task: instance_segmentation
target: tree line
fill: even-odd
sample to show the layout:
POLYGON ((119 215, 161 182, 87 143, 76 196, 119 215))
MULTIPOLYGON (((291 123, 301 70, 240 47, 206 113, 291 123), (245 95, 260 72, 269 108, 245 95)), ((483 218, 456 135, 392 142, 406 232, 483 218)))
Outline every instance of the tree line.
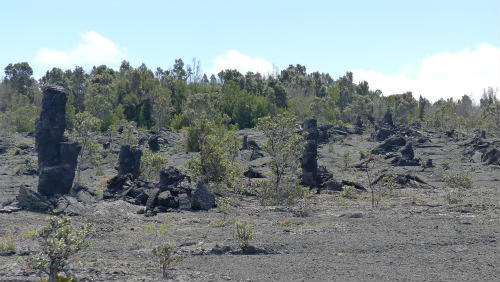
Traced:
POLYGON ((307 74, 306 67, 299 64, 289 66, 280 72, 269 76, 251 72, 243 74, 236 70, 224 70, 210 77, 201 73, 199 60, 193 59, 192 64, 186 65, 182 59, 176 59, 173 65, 166 70, 159 67, 154 71, 143 64, 136 68, 132 67, 129 62, 123 61, 117 71, 105 65, 93 67, 89 73, 81 67, 65 70, 53 68, 37 81, 33 76, 33 70, 27 62, 9 64, 4 69, 5 75, 0 82, 0 120, 3 130, 14 132, 28 132, 33 130, 34 120, 39 114, 41 103, 41 88, 46 84, 56 84, 64 87, 68 93, 67 114, 68 129, 73 128, 76 114, 86 111, 101 121, 101 130, 105 131, 123 121, 135 122, 139 128, 150 129, 170 128, 175 129, 190 128, 202 115, 228 127, 245 128, 255 127, 259 118, 285 112, 289 112, 299 119, 314 115, 323 123, 341 125, 353 122, 358 115, 366 122, 374 124, 381 119, 388 109, 392 110, 395 123, 407 124, 417 121, 434 128, 471 130, 480 128, 492 132, 500 133, 500 102, 496 96, 498 89, 486 88, 478 104, 474 104, 470 96, 465 95, 460 99, 441 99, 433 103, 420 96, 417 100, 411 92, 386 96, 379 90, 371 90, 366 80, 355 84, 351 71, 335 80, 327 73, 313 72, 307 74))

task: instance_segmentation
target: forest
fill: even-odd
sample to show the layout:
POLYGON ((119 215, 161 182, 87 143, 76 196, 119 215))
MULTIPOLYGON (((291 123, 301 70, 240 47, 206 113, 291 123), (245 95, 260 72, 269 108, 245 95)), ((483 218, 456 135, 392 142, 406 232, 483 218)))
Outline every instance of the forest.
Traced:
MULTIPOLYGON (((314 115, 320 123, 338 125, 353 123, 357 116, 372 125, 381 120, 387 109, 391 109, 396 123, 403 124, 418 122, 427 127, 448 130, 452 128, 467 131, 482 129, 492 133, 500 132, 500 104, 496 94, 499 89, 485 88, 480 101, 474 101, 466 94, 459 100, 441 98, 433 103, 422 97, 414 97, 417 93, 385 93, 370 88, 367 82, 354 83, 351 71, 336 79, 325 73, 315 72, 307 73, 305 65, 290 65, 285 69, 271 75, 249 72, 243 74, 235 70, 225 70, 209 77, 201 72, 199 60, 193 59, 192 64, 185 64, 182 59, 176 59, 173 65, 166 70, 159 67, 153 71, 143 64, 134 69, 127 60, 121 63, 118 71, 103 65, 95 67, 88 73, 81 67, 65 70, 55 67, 38 80, 33 77, 33 70, 26 61, 7 65, 4 70, 5 74, 0 84, 0 127, 6 132, 29 132, 33 130, 34 122, 39 113, 42 99, 41 87, 48 84, 60 85, 66 89, 69 101, 66 108, 67 129, 73 129, 76 114, 86 111, 101 121, 100 130, 105 131, 125 121, 134 122, 138 128, 147 129, 169 128, 175 130, 192 127, 202 113, 229 128, 254 128, 259 118, 284 112, 291 113, 300 120, 314 115)), ((447 93, 441 95, 446 98, 447 93)))

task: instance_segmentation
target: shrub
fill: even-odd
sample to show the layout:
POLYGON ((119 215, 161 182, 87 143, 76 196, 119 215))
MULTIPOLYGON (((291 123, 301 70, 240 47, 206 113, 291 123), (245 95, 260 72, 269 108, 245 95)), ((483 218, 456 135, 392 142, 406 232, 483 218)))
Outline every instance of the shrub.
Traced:
POLYGON ((216 206, 222 211, 223 215, 222 219, 219 219, 221 220, 215 222, 211 222, 210 225, 217 226, 222 226, 226 225, 227 217, 230 216, 233 209, 234 204, 232 200, 228 197, 218 197, 216 200, 216 206))
POLYGON ((253 231, 252 225, 245 221, 241 221, 237 220, 235 223, 236 227, 235 235, 235 239, 237 240, 239 246, 243 252, 247 252, 249 248, 251 240, 253 239, 254 232, 253 231))
POLYGON ((464 173, 459 173, 449 172, 444 174, 443 181, 448 188, 450 188, 446 195, 446 201, 450 204, 457 204, 462 203, 466 195, 466 190, 471 189, 472 187, 472 181, 471 177, 470 172, 464 173))
POLYGON ((345 185, 343 186, 343 190, 340 194, 340 196, 345 198, 354 199, 356 198, 355 189, 355 187, 349 185, 345 185))
POLYGON ((122 120, 121 122, 111 128, 110 128, 113 133, 113 135, 118 135, 119 133, 120 141, 120 145, 127 145, 134 146, 138 144, 138 139, 135 133, 137 130, 137 126, 135 122, 131 121, 122 120))
POLYGON ((5 241, 6 242, 0 242, 0 253, 14 253, 16 249, 15 245, 13 241, 14 236, 14 232, 11 228, 10 230, 5 241))
POLYGON ((159 153, 155 153, 148 149, 144 149, 142 154, 141 161, 141 172, 144 177, 149 180, 153 180, 157 181, 159 179, 159 175, 160 171, 165 164, 167 164, 168 160, 165 156, 163 156, 159 153))
POLYGON ((152 250, 152 254, 157 258, 161 268, 163 277, 164 279, 168 278, 168 273, 167 271, 171 265, 178 261, 182 260, 182 256, 175 256, 172 254, 173 248, 170 243, 166 242, 161 246, 155 247, 152 250))
POLYGON ((87 240, 90 233, 91 224, 86 224, 77 229, 73 225, 70 217, 58 216, 52 216, 47 218, 49 224, 45 227, 35 233, 33 237, 37 239, 41 248, 41 252, 23 262, 28 268, 37 270, 41 273, 45 273, 49 276, 48 281, 53 282, 58 281, 58 276, 59 272, 64 272, 67 277, 72 279, 73 274, 70 268, 70 262, 78 252, 87 248, 91 243, 87 240))
POLYGON ((256 187, 256 191, 261 205, 268 206, 278 205, 283 204, 293 204, 295 200, 304 196, 304 190, 310 188, 301 186, 298 179, 292 180, 294 179, 287 179, 280 185, 280 189, 278 190, 273 182, 266 180, 255 181, 254 184, 256 187))
POLYGON ((102 160, 101 151, 102 153, 102 148, 99 143, 95 140, 95 134, 101 125, 101 121, 97 118, 93 116, 87 111, 76 114, 75 120, 74 129, 72 136, 81 145, 81 149, 79 155, 79 160, 77 164, 75 186, 79 185, 81 169, 84 164, 89 164, 95 166, 99 166, 102 160))
POLYGON ((465 173, 457 173, 449 172, 444 174, 443 180, 447 186, 451 188, 466 189, 471 189, 472 187, 472 181, 471 176, 469 172, 465 173))
MULTIPOLYGON (((200 152, 188 161, 187 165, 190 169, 194 177, 200 177, 205 183, 212 182, 218 184, 225 183, 229 188, 240 173, 239 167, 235 159, 239 151, 240 144, 240 140, 236 134, 232 131, 227 131, 224 127, 213 128, 207 135, 200 136, 199 146, 200 152)), ((212 122, 205 120, 204 123, 208 126, 212 125, 212 122)))
POLYGON ((295 175, 300 165, 299 160, 304 151, 305 139, 303 135, 295 132, 295 126, 296 122, 295 118, 288 113, 283 113, 273 117, 267 117, 260 119, 257 128, 264 133, 268 140, 263 148, 271 156, 271 160, 269 166, 273 174, 272 185, 263 181, 260 194, 266 198, 271 200, 271 204, 280 204, 287 200, 290 202, 294 198, 303 194, 303 188, 298 184, 298 180, 295 175))

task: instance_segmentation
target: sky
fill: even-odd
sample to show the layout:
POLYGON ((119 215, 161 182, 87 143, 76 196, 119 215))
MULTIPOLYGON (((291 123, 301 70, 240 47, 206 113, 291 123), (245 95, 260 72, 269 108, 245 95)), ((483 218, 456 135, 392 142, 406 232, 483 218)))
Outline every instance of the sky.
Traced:
POLYGON ((60 0, 26 0, 22 1, 2 1, 0 15, 3 25, 0 31, 0 68, 12 63, 27 61, 33 68, 35 79, 54 67, 72 69, 78 65, 89 71, 94 65, 105 64, 117 69, 123 59, 136 67, 144 63, 151 69, 172 67, 175 58, 182 58, 187 65, 195 58, 200 61, 203 73, 217 73, 223 69, 237 69, 241 72, 253 71, 268 74, 273 72, 273 68, 284 69, 290 64, 306 65, 308 72, 318 71, 328 73, 335 79, 352 70, 356 81, 367 80, 371 89, 379 89, 386 95, 411 91, 416 98, 421 95, 433 101, 450 97, 457 99, 467 93, 477 102, 486 87, 500 88, 500 0, 408 0, 276 1, 218 1, 150 1, 90 0, 82 1, 60 0))

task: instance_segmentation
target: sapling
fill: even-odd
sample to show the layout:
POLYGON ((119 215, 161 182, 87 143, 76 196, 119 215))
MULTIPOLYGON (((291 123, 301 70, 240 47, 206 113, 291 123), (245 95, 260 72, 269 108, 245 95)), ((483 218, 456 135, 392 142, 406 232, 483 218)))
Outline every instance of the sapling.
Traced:
POLYGON ((158 260, 162 271, 162 275, 164 279, 168 278, 168 273, 167 271, 172 264, 181 260, 183 256, 176 256, 172 254, 173 248, 170 243, 166 242, 161 246, 152 248, 152 253, 158 260))
POLYGON ((253 238, 254 233, 253 230, 252 225, 245 221, 242 221, 236 220, 235 225, 236 225, 235 238, 238 242, 238 246, 240 247, 242 251, 246 253, 249 249, 250 243, 253 238))
POLYGON ((29 268, 38 270, 40 273, 44 273, 48 275, 48 282, 54 282, 58 281, 58 274, 63 271, 67 277, 71 279, 74 277, 69 264, 76 254, 90 246, 88 238, 91 233, 91 224, 86 224, 77 229, 72 223, 71 217, 65 216, 52 216, 47 217, 48 225, 34 233, 32 237, 37 240, 42 250, 36 255, 25 260, 20 261, 29 268))

